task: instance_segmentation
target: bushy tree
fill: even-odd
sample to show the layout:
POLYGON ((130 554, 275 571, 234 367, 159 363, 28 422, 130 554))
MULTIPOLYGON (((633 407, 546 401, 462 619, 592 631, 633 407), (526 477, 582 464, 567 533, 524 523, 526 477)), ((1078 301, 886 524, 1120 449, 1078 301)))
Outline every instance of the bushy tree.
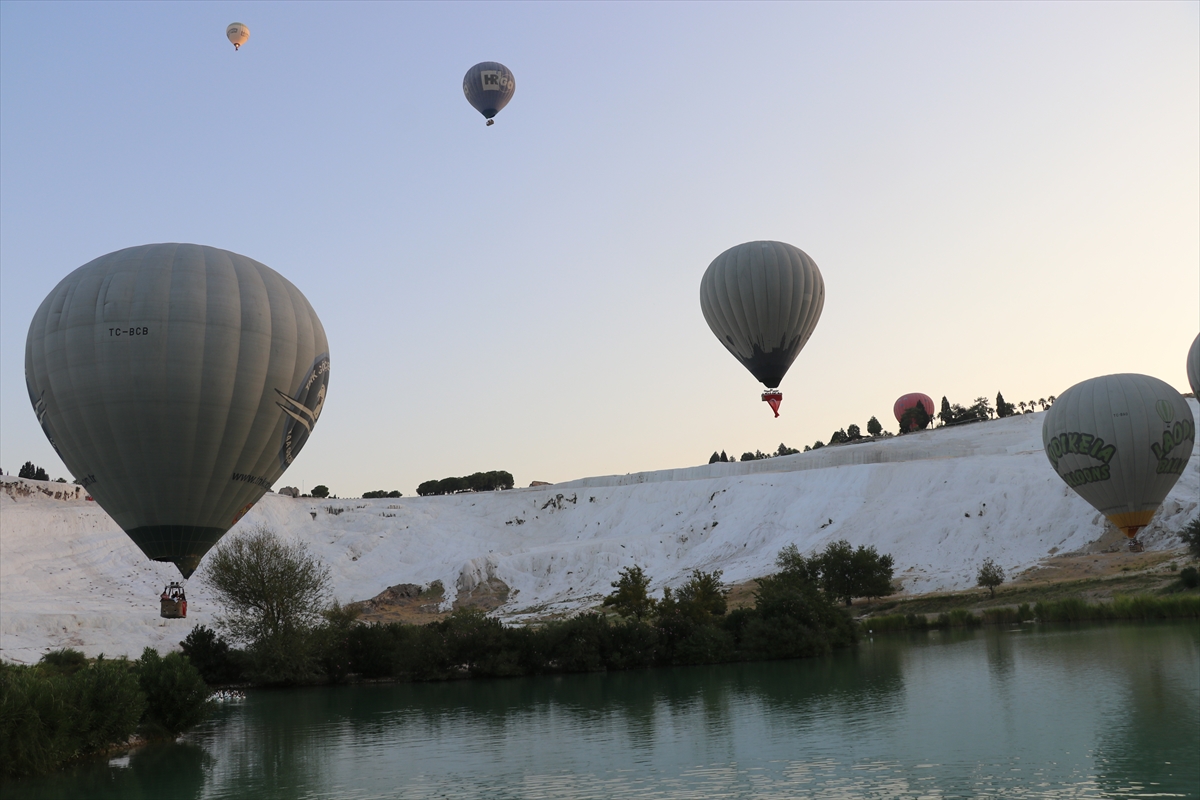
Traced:
POLYGON ((988 397, 981 396, 976 398, 972 406, 967 409, 970 418, 984 421, 993 417, 995 413, 991 406, 988 397))
POLYGON ((861 434, 861 430, 857 424, 850 424, 846 429, 847 441, 854 441, 863 438, 861 434))
POLYGON ((642 620, 653 613, 656 603, 649 595, 648 590, 650 579, 640 566, 635 565, 621 570, 617 581, 610 583, 614 591, 603 599, 603 606, 612 608, 622 616, 642 620))
POLYGON ((825 443, 818 439, 812 446, 813 451, 814 450, 822 448, 826 446, 825 443))
POLYGON ((500 471, 479 472, 463 477, 450 477, 439 480, 432 480, 421 483, 417 488, 417 494, 421 496, 440 495, 471 491, 493 491, 513 488, 515 482, 513 476, 508 471, 500 471))
POLYGON ((720 462, 720 455, 718 452, 714 451, 709 460, 707 464, 711 464, 720 462))
POLYGON ((292 635, 309 630, 320 618, 330 591, 330 571, 300 542, 286 542, 268 527, 260 525, 248 532, 223 540, 208 558, 202 579, 223 611, 216 619, 217 626, 235 640, 255 644, 282 637, 283 645, 292 635))
POLYGON ((226 640, 219 636, 217 632, 202 625, 197 625, 181 643, 181 650, 191 663, 199 672, 205 683, 211 686, 218 686, 238 682, 241 678, 242 666, 234 652, 226 640))
POLYGON ((327 498, 330 494, 330 489, 324 485, 316 485, 311 492, 312 497, 317 498, 327 498))
POLYGON ((362 495, 362 499, 398 498, 403 496, 398 490, 389 491, 381 490, 367 491, 362 495))
POLYGON ((927 428, 931 419, 923 403, 919 402, 907 409, 903 412, 899 421, 899 428, 901 433, 906 433, 927 428))
POLYGON ((990 597, 994 597, 995 589, 1004 582, 1006 577, 1003 568, 999 565, 995 563, 993 559, 989 557, 984 561, 977 574, 977 585, 989 589, 990 597))
POLYGON ((779 446, 774 454, 776 457, 797 454, 799 451, 793 448, 788 447, 787 445, 781 442, 779 446))
POLYGON ((803 555, 795 544, 789 544, 778 553, 775 562, 778 571, 798 576, 807 582, 817 585, 820 578, 821 564, 819 556, 807 557, 803 555))
POLYGON ((1195 559, 1200 559, 1200 517, 1196 517, 1185 526, 1179 535, 1185 545, 1187 546, 1189 554, 1195 559))
POLYGON ((881 424, 875 416, 871 416, 867 424, 867 431, 870 436, 878 436, 882 433, 883 429, 881 424))
POLYGON ((689 578, 678 590, 675 595, 675 600, 682 613, 698 621, 705 621, 717 616, 723 616, 726 612, 728 590, 721 585, 722 570, 707 573, 695 568, 689 578))
POLYGON ((830 444, 835 445, 844 443, 849 440, 847 433, 844 429, 840 429, 831 434, 830 444))
POLYGON ((893 560, 890 555, 879 555, 873 546, 868 548, 860 545, 855 551, 847 540, 839 540, 829 544, 819 557, 820 581, 823 590, 830 598, 842 600, 849 607, 854 597, 882 597, 892 593, 893 560))
POLYGON ((152 647, 146 647, 136 666, 138 682, 146 698, 146 722, 170 734, 177 734, 197 724, 205 718, 211 709, 208 688, 196 667, 192 665, 184 655, 173 652, 162 658, 152 647))
POLYGON ((49 477, 44 468, 34 465, 31 461, 27 461, 19 470, 18 477, 35 480, 45 481, 49 481, 49 477))
POLYGON ((837 609, 826 595, 819 591, 816 578, 819 573, 816 559, 805 558, 793 544, 780 551, 776 561, 779 572, 757 581, 754 614, 746 615, 746 624, 741 636, 743 651, 757 658, 790 658, 825 654, 835 647, 853 643, 855 636, 854 628, 848 617, 837 609))

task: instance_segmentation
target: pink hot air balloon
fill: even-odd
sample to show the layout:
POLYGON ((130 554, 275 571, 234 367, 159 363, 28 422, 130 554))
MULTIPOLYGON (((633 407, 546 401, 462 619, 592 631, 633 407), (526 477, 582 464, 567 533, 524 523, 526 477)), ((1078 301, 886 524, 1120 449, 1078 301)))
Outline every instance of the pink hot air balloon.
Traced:
MULTIPOLYGON (((921 405, 929 418, 934 416, 934 402, 930 397, 922 393, 909 393, 902 396, 895 401, 893 411, 897 422, 901 422, 906 411, 921 405)), ((919 427, 915 420, 910 422, 909 430, 915 430, 919 427)))

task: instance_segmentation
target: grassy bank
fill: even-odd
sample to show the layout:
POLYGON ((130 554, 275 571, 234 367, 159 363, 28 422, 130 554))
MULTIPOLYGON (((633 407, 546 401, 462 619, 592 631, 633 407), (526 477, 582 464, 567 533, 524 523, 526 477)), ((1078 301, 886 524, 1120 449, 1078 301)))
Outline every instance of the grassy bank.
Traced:
POLYGON ((1078 597, 1067 597, 1056 600, 1040 601, 1032 605, 1023 603, 1015 607, 1005 606, 984 609, 977 613, 965 608, 957 608, 935 614, 914 613, 881 615, 861 618, 858 623, 862 631, 873 633, 979 626, 989 624, 1015 624, 1028 621, 1055 622, 1130 620, 1146 620, 1200 618, 1200 593, 1178 593, 1161 596, 1144 595, 1118 596, 1107 602, 1090 603, 1078 597))

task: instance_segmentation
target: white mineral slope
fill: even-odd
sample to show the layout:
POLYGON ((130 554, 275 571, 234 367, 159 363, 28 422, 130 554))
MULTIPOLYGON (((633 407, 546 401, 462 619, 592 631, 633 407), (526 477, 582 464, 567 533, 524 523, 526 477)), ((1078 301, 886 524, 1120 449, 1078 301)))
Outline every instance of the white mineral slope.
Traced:
MULTIPOLYGON (((577 480, 569 483, 503 492, 384 500, 323 500, 267 495, 229 535, 263 524, 305 543, 331 567, 335 596, 343 602, 369 598, 392 584, 443 582, 448 602, 491 578, 510 586, 508 602, 495 613, 508 620, 585 608, 599 602, 622 567, 638 564, 648 571, 655 590, 681 583, 693 569, 722 570, 726 582, 742 582, 770 573, 776 553, 791 543, 810 553, 839 538, 892 554, 906 593, 969 588, 983 559, 991 556, 1013 576, 1055 554, 1080 550, 1104 534, 1106 522, 1052 472, 1041 447, 1041 413, 766 460, 577 480)), ((178 573, 170 566, 148 562, 101 509, 87 500, 57 500, 28 488, 53 490, 61 485, 9 480, 0 499, 0 658, 31 663, 49 649, 71 646, 90 654, 137 656, 145 646, 170 651, 196 623, 212 626, 216 609, 203 587, 204 565, 189 584, 189 619, 171 622, 157 617, 157 592, 178 573)), ((1143 538, 1149 550, 1178 547, 1177 531, 1196 514, 1200 495, 1200 457, 1195 455, 1143 538)))

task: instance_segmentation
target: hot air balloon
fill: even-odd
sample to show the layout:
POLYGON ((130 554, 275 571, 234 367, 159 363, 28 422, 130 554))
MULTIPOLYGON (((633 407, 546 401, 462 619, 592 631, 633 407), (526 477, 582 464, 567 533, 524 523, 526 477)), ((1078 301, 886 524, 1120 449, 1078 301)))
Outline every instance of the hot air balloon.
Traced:
POLYGON ((515 79, 510 71, 503 64, 488 61, 477 64, 468 70, 463 80, 463 91, 469 103, 486 118, 488 127, 494 124, 493 117, 509 103, 515 91, 515 79))
MULTIPOLYGON (((893 409, 895 417, 898 423, 903 422, 903 417, 906 412, 920 405, 928 418, 933 419, 935 405, 932 399, 923 393, 909 393, 902 396, 895 401, 893 409)), ((916 430, 921 427, 916 420, 910 420, 908 431, 916 430)))
POLYGON ((248 27, 239 22, 233 22, 227 28, 226 35, 237 51, 248 40, 250 33, 248 27))
POLYGON ((27 387, 39 424, 69 470, 150 559, 174 563, 186 579, 207 552, 275 482, 299 454, 321 414, 328 384, 330 360, 325 332, 311 305, 296 287, 264 264, 228 251, 196 244, 151 244, 119 250, 86 263, 65 277, 42 302, 30 324, 25 355, 27 387))
POLYGON ((1157 378, 1135 374, 1116 374, 1085 380, 1064 392, 1045 414, 1042 435, 1046 455, 1058 476, 1128 536, 1131 550, 1138 550, 1136 534, 1146 526, 1181 474, 1193 450, 1196 424, 1186 400, 1173 388, 1157 378))
POLYGON ((1190 347, 1187 359, 1187 376, 1193 395, 1200 397, 1200 334, 1198 334, 1190 347))
POLYGON ((778 417, 783 394, 777 390, 780 382, 814 330, 822 311, 825 294, 823 279, 815 262, 804 252, 789 244, 773 241, 755 241, 738 245, 725 251, 712 262, 703 275, 700 288, 701 310, 710 328, 725 347, 769 390, 761 395, 778 417))

